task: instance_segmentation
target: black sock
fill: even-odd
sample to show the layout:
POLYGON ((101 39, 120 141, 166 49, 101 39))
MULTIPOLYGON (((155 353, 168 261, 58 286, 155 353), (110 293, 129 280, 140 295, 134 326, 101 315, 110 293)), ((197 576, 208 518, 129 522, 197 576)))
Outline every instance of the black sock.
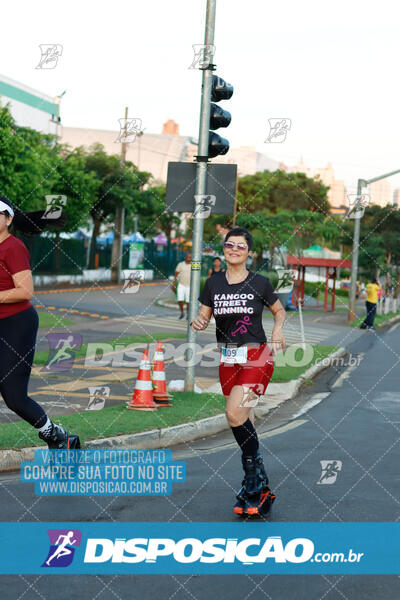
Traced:
POLYGON ((244 455, 256 455, 259 447, 257 432, 249 418, 247 421, 241 425, 237 427, 231 427, 234 436, 244 455))

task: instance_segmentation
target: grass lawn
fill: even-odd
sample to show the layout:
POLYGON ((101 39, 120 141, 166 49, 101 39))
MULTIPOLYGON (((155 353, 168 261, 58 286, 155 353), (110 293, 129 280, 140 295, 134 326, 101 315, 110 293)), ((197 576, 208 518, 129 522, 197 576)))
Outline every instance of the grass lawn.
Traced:
MULTIPOLYGON (((106 408, 98 411, 86 411, 55 418, 55 422, 59 422, 70 431, 79 435, 84 440, 134 433, 172 426, 216 415, 224 412, 225 402, 223 395, 207 393, 198 394, 181 392, 173 392, 173 407, 160 408, 155 412, 142 412, 135 410, 127 410, 125 404, 106 408)), ((36 431, 24 421, 19 421, 14 423, 0 424, 0 449, 25 447, 43 445, 37 436, 36 431)), ((300 367, 282 366, 276 366, 271 382, 286 382, 299 377, 303 373, 318 359, 323 359, 336 350, 338 346, 313 346, 314 352, 313 358, 305 365, 300 367)), ((297 358, 300 362, 300 349, 297 358)))
MULTIPOLYGON (((309 360, 305 366, 280 366, 284 359, 279 360, 279 354, 275 361, 275 369, 271 381, 272 383, 287 382, 297 378, 309 368, 318 360, 322 360, 338 349, 338 346, 327 346, 317 345, 313 346, 313 355, 310 361, 309 360)), ((298 362, 301 362, 302 354, 302 350, 298 349, 296 352, 295 357, 298 362)))
MULTIPOLYGON (((155 333, 151 335, 147 334, 139 335, 135 335, 108 340, 104 340, 98 343, 103 343, 127 345, 137 343, 151 343, 155 341, 162 340, 169 338, 180 339, 186 338, 186 333, 174 333, 170 334, 166 333, 155 333)), ((34 359, 34 365, 39 366, 44 365, 48 362, 49 352, 47 351, 36 351, 34 359)), ((75 352, 75 358, 81 358, 86 356, 87 350, 87 343, 80 348, 80 349, 75 352)))
MULTIPOLYGON (((125 405, 113 406, 97 411, 87 411, 55 418, 55 422, 59 422, 71 432, 79 435, 82 441, 92 439, 139 432, 176 425, 223 413, 225 403, 223 395, 205 393, 201 394, 174 392, 173 397, 173 407, 160 408, 154 412, 143 412, 136 410, 128 410, 125 405)), ((44 445, 33 428, 23 420, 16 423, 0 424, 0 449, 15 448, 44 445)))
POLYGON ((70 326, 74 325, 74 322, 70 320, 63 317, 56 313, 50 313, 42 311, 37 311, 39 318, 39 328, 48 328, 55 327, 70 326))
MULTIPOLYGON (((374 321, 374 328, 378 328, 386 322, 394 317, 399 316, 400 316, 400 310, 396 313, 391 312, 387 314, 377 315, 376 314, 374 321)), ((356 319, 354 322, 350 324, 353 327, 360 327, 361 323, 364 321, 365 317, 365 315, 356 319)))

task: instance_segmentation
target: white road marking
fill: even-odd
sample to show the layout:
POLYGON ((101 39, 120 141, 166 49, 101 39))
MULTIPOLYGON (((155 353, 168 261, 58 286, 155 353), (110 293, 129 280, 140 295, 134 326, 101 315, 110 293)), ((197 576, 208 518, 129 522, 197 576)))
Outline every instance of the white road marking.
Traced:
MULTIPOLYGON (((332 387, 335 388, 341 387, 346 379, 348 379, 352 372, 359 366, 359 362, 358 362, 354 365, 352 365, 348 367, 347 368, 338 378, 335 382, 332 387)), ((358 356, 359 359, 362 360, 365 354, 366 353, 360 353, 358 356)))
POLYGON ((298 412, 294 414, 292 418, 295 419, 307 412, 312 408, 318 404, 324 399, 329 396, 332 392, 322 392, 320 393, 314 394, 304 405, 298 412))
MULTIPOLYGON (((232 448, 238 448, 236 441, 230 443, 224 444, 210 448, 204 449, 195 449, 190 452, 186 451, 174 451, 174 459, 180 459, 195 458, 200 456, 214 453, 232 448)), ((270 431, 258 435, 259 439, 269 438, 294 429, 308 422, 307 419, 292 421, 284 425, 270 431)), ((194 444, 197 440, 192 440, 194 444)))

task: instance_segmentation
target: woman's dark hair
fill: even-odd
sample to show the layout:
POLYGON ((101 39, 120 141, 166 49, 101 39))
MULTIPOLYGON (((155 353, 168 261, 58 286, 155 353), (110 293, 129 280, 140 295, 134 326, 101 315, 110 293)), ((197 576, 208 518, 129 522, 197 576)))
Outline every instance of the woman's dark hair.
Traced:
POLYGON ((214 257, 212 260, 212 262, 216 262, 214 261, 219 260, 222 264, 222 260, 217 256, 218 257, 214 257))
POLYGON ((378 282, 376 278, 372 278, 371 281, 371 283, 376 284, 378 284, 378 282))
MULTIPOLYGON (((51 216, 47 217, 47 210, 45 211, 24 212, 15 207, 7 197, 0 196, 1 201, 11 207, 14 212, 13 220, 11 226, 17 231, 27 234, 39 234, 41 233, 50 227, 53 228, 58 229, 66 225, 67 221, 66 214, 62 211, 60 216, 55 219, 51 216)), ((4 211, 10 216, 12 216, 6 211, 4 211)))
POLYGON ((245 228, 239 227, 235 227, 228 232, 225 237, 224 242, 226 242, 230 237, 235 236, 241 236, 245 238, 249 251, 252 249, 253 241, 253 239, 251 235, 245 228))

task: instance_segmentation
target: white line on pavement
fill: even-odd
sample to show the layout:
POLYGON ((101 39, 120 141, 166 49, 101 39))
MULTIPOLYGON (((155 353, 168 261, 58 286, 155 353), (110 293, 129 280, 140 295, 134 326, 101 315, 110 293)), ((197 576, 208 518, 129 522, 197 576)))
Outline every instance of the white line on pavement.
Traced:
POLYGON ((293 415, 293 419, 295 419, 307 412, 312 408, 318 404, 324 399, 330 395, 330 392, 321 392, 323 393, 318 393, 313 395, 304 405, 298 412, 293 415))
MULTIPOLYGON (((346 379, 348 379, 351 374, 353 370, 359 366, 359 361, 357 364, 357 361, 355 365, 350 365, 338 378, 334 383, 332 387, 332 388, 336 388, 341 387, 346 379)), ((366 353, 360 353, 358 356, 359 359, 362 360, 365 354, 366 353)))

